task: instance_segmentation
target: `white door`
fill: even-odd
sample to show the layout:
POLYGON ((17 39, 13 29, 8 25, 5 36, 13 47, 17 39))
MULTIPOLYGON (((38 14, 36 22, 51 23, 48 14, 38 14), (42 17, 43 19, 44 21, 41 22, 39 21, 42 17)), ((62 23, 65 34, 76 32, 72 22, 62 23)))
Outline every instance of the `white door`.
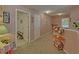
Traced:
MULTIPOLYGON (((19 32, 23 37, 23 39, 19 39, 18 37, 17 42, 17 46, 20 47, 18 46, 22 46, 26 44, 27 44, 29 38, 28 37, 29 34, 27 33, 29 32, 28 29, 28 25, 29 21, 28 23, 29 18, 29 14, 28 13, 20 12, 22 11, 17 11, 17 32, 19 32)), ((18 35, 18 34, 17 33, 17 35, 18 35)))
POLYGON ((35 39, 38 39, 40 36, 40 15, 34 15, 34 35, 35 39))

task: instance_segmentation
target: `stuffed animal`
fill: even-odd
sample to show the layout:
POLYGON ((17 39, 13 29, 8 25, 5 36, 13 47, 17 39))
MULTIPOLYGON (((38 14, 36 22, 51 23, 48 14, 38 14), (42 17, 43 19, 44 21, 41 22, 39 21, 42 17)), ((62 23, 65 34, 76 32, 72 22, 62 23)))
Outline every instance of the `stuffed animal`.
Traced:
POLYGON ((54 43, 55 47, 56 47, 60 50, 62 50, 64 46, 64 36, 60 35, 54 35, 54 43))

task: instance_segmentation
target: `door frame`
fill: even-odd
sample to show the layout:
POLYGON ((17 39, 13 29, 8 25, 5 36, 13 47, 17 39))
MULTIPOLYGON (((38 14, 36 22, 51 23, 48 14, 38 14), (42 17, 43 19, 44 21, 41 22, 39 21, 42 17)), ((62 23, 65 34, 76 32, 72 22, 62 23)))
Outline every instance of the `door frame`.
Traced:
POLYGON ((28 22, 28 43, 30 43, 30 25, 31 13, 28 11, 27 11, 20 9, 16 9, 15 14, 15 37, 16 49, 18 47, 17 44, 17 12, 19 11, 25 13, 27 13, 29 17, 28 22))

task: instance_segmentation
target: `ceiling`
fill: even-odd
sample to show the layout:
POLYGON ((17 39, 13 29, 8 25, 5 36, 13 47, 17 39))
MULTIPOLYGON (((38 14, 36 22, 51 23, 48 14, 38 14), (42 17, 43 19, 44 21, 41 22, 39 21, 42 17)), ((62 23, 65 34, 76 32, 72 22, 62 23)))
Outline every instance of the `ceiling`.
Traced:
POLYGON ((50 11, 52 12, 50 13, 48 14, 52 16, 58 13, 65 13, 73 6, 71 5, 27 5, 24 7, 37 10, 41 12, 50 11))

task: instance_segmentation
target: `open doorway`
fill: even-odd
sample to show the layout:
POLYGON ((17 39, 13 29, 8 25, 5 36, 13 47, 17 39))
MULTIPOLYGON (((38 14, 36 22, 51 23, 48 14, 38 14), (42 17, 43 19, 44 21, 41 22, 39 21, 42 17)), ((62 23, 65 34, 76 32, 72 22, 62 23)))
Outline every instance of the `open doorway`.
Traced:
POLYGON ((17 26, 16 27, 17 31, 16 29, 16 46, 19 47, 24 46, 22 45, 27 45, 28 44, 30 40, 28 39, 30 39, 29 35, 30 31, 29 33, 30 28, 29 30, 30 26, 29 28, 29 23, 30 17, 29 19, 30 14, 27 12, 23 10, 17 9, 16 12, 16 17, 17 15, 16 20, 17 20, 16 23, 17 26))

